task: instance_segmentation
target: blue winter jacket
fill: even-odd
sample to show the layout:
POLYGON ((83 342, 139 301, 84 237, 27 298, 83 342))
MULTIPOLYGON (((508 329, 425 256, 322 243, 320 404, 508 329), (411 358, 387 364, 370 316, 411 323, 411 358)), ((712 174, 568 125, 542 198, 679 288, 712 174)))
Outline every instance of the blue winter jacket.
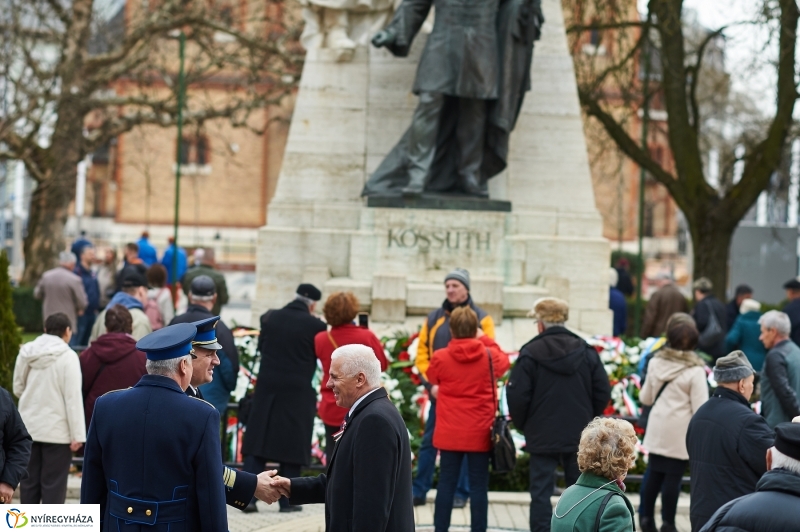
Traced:
POLYGON ((737 317, 731 329, 727 334, 725 342, 727 353, 738 349, 743 351, 752 365, 756 372, 761 372, 766 355, 766 349, 759 339, 760 333, 760 325, 757 323, 762 314, 757 311, 750 311, 737 317))
POLYGON ((99 307, 99 295, 100 295, 98 282, 95 274, 90 269, 86 269, 80 262, 76 264, 73 272, 81 278, 87 297, 88 303, 85 312, 88 313, 93 313, 97 311, 99 307))
POLYGON ((152 245, 147 238, 141 237, 137 242, 139 249, 138 256, 144 263, 148 268, 154 264, 158 262, 156 249, 152 245))

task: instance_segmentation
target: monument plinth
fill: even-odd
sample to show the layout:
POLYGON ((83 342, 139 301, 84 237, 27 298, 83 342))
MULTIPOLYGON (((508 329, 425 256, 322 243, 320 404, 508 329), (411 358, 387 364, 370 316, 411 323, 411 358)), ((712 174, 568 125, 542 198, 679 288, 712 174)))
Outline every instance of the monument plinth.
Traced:
POLYGON ((426 36, 418 35, 407 58, 397 59, 384 50, 358 46, 351 62, 340 63, 334 50, 312 49, 307 55, 278 186, 269 208, 267 225, 259 232, 256 299, 253 304, 254 319, 266 310, 289 302, 298 283, 313 282, 327 295, 336 290, 353 290, 375 323, 420 322, 420 317, 443 302, 443 277, 454 267, 464 267, 472 273, 472 297, 501 323, 498 336, 504 348, 518 347, 533 334, 529 319, 522 319, 538 297, 551 295, 567 299, 571 306, 569 326, 588 333, 611 333, 607 278, 609 243, 601 236, 602 222, 596 210, 572 61, 568 51, 560 0, 542 0, 546 23, 535 49, 532 70, 532 90, 528 92, 510 142, 507 169, 489 181, 490 200, 479 209, 474 198, 429 196, 360 198, 364 184, 405 132, 418 101, 411 88, 426 36))

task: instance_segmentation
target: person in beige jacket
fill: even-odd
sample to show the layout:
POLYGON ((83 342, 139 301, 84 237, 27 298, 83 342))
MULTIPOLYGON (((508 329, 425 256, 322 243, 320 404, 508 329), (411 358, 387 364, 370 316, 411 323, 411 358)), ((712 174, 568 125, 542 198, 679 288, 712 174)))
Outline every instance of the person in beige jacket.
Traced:
POLYGON ((689 456, 685 443, 688 426, 694 413, 709 399, 708 387, 704 361, 693 351, 697 345, 699 334, 693 318, 687 314, 675 313, 667 323, 667 345, 655 354, 649 365, 646 380, 639 397, 643 405, 652 406, 643 443, 649 454, 648 470, 641 491, 640 526, 642 532, 656 532, 654 512, 656 499, 660 491, 662 495, 662 521, 661 532, 675 532, 675 518, 683 473, 687 470, 689 456))
POLYGON ((70 318, 61 312, 47 317, 45 321, 45 334, 22 346, 15 365, 13 379, 13 392, 19 399, 19 413, 33 441, 27 476, 20 484, 20 502, 24 504, 64 504, 66 497, 67 479, 73 452, 78 450, 86 439, 86 432, 82 393, 82 377, 78 355, 68 345, 72 332, 70 318))

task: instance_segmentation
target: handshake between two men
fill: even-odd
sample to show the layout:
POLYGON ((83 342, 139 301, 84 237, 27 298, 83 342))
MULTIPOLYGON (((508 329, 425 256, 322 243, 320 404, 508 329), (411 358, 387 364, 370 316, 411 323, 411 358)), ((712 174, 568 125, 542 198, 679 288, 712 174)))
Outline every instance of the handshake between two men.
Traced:
POLYGON ((258 499, 269 504, 276 502, 283 496, 290 497, 291 487, 291 480, 277 475, 277 470, 269 470, 263 472, 258 475, 258 482, 254 496, 258 499))

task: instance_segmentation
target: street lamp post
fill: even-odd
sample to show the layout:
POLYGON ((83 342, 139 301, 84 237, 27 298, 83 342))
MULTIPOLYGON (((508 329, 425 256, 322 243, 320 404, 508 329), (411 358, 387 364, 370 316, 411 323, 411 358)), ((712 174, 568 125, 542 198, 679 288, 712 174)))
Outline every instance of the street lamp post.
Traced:
POLYGON ((185 80, 184 67, 186 34, 181 30, 179 37, 179 66, 177 96, 177 132, 175 196, 174 218, 173 251, 171 274, 170 279, 173 294, 173 306, 177 300, 177 294, 178 248, 179 209, 180 207, 180 190, 183 142, 182 135, 183 108, 185 104, 185 80))
MULTIPOLYGON (((642 308, 643 304, 642 295, 642 288, 644 268, 643 249, 645 194, 646 169, 640 165, 638 216, 638 239, 637 272, 636 301, 634 319, 634 335, 638 335, 641 328, 642 308)), ((649 27, 645 25, 645 30, 648 34, 644 42, 644 64, 643 103, 642 126, 641 137, 642 149, 647 152, 648 148, 649 106, 649 96, 648 92, 651 65, 650 54, 649 27)))

